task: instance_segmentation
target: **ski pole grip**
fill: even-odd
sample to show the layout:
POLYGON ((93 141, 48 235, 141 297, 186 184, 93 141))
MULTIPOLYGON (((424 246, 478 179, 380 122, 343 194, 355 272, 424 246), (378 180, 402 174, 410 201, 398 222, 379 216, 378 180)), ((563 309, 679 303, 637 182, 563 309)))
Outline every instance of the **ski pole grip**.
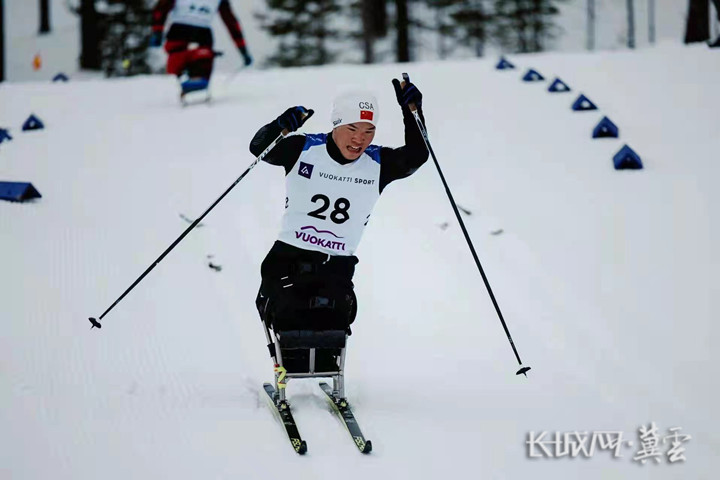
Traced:
MULTIPOLYGON (((403 80, 401 83, 401 88, 404 89, 406 84, 409 83, 409 75, 406 73, 402 73, 403 80)), ((409 103, 408 106, 411 112, 416 112, 417 108, 415 104, 413 103, 409 103)))
MULTIPOLYGON (((408 107, 412 113, 417 111, 417 108, 415 104, 413 103, 408 103, 408 107)), ((405 83, 403 82, 402 81, 401 86, 404 88, 405 83)))
MULTIPOLYGON (((306 120, 314 114, 314 109, 310 109, 305 112, 301 114, 301 119, 299 128, 304 124, 306 120)), ((284 137, 288 135, 288 134, 292 132, 290 130, 286 128, 281 131, 282 136, 284 137)))

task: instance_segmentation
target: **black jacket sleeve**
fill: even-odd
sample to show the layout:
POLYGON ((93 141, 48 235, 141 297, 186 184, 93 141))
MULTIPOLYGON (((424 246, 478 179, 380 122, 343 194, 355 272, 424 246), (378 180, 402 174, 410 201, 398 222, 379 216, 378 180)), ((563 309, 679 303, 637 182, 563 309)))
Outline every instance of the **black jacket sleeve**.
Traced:
MULTIPOLYGON (((305 135, 291 135, 281 140, 262 160, 272 165, 283 166, 287 175, 293 168, 299 157, 302 152, 305 142, 305 135)), ((276 120, 262 127, 255 135, 251 141, 249 148, 252 154, 257 157, 280 135, 282 129, 278 124, 276 120)))
MULTIPOLYGON (((429 153, 427 149, 423 138, 413 114, 407 109, 403 107, 403 119, 405 131, 405 145, 396 149, 385 147, 381 148, 380 155, 381 162, 380 175, 380 193, 392 181, 408 177, 427 161, 429 153)), ((424 126, 425 122, 422 110, 417 110, 424 126)))

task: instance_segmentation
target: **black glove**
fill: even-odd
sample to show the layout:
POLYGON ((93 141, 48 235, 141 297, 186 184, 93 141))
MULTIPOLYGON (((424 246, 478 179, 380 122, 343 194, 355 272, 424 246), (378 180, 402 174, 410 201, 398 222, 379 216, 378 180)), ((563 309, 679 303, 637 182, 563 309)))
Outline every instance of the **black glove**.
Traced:
POLYGON ((245 66, 250 66, 253 62, 253 58, 245 47, 242 47, 238 49, 243 58, 245 66))
POLYGON ((311 109, 307 109, 302 106, 296 106, 288 109, 276 119, 277 122, 282 129, 286 129, 290 132, 293 132, 297 130, 313 115, 314 111, 311 109))
POLYGON ((422 94, 416 86, 411 83, 407 73, 403 73, 404 86, 401 86, 400 81, 393 79, 392 81, 396 94, 397 100, 401 107, 405 108, 409 108, 409 104, 414 104, 419 110, 422 105, 422 94))

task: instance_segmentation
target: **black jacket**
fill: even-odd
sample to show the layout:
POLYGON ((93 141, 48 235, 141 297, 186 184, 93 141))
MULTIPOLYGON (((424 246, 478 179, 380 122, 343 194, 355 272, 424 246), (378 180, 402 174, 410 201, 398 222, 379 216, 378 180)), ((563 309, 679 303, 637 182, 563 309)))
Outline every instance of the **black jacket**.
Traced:
MULTIPOLYGON (((331 256, 318 252, 301 249, 277 240, 263 262, 261 270, 264 286, 269 282, 275 283, 280 278, 286 276, 292 277, 308 269, 321 276, 333 277, 338 281, 345 281, 352 285, 351 281, 358 259, 354 256, 331 256)), ((427 161, 429 154, 413 115, 409 110, 403 108, 403 117, 405 129, 405 145, 398 148, 380 147, 380 180, 379 185, 380 193, 392 181, 408 177, 427 161)), ((266 163, 284 167, 286 175, 291 172, 303 150, 306 135, 291 135, 280 141, 263 159, 266 163)), ((280 134, 282 130, 276 119, 260 128, 250 143, 250 151, 258 157, 280 134)), ((353 161, 344 158, 333 140, 332 135, 328 133, 326 146, 329 156, 344 165, 353 161)), ((424 117, 421 110, 420 115, 424 125, 424 117)))
MULTIPOLYGON (((382 147, 380 151, 380 180, 379 185, 380 193, 392 181, 408 177, 428 160, 428 151, 413 115, 409 110, 403 108, 403 118, 405 129, 405 145, 398 148, 382 147)), ((284 167, 287 175, 292 170, 303 150, 305 142, 305 135, 290 135, 280 142, 262 159, 270 164, 284 167)), ((259 156, 280 134, 282 129, 275 119, 260 129, 253 138, 250 144, 250 150, 254 156, 259 156)), ((329 132, 327 138, 327 150, 329 155, 340 164, 346 164, 353 161, 344 158, 333 140, 329 132)), ((420 115, 424 125, 424 117, 421 110, 420 115)))

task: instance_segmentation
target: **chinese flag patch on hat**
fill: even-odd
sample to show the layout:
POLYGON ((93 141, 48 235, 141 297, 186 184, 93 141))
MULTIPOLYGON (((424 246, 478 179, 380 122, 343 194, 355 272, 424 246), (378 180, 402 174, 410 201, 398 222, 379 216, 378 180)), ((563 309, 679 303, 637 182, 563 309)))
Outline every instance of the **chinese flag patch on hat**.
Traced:
POLYGON ((356 91, 354 92, 347 92, 336 97, 334 101, 331 116, 331 121, 334 128, 344 125, 359 122, 367 122, 377 126, 379 118, 379 111, 377 99, 371 92, 356 91))

